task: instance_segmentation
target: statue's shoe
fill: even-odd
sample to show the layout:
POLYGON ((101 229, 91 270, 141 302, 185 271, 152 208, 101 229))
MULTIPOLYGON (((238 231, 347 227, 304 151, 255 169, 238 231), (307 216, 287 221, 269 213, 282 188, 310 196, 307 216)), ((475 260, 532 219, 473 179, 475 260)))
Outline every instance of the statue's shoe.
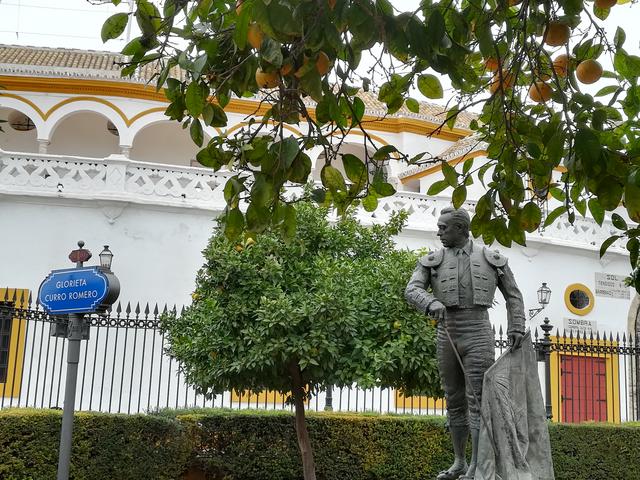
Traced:
POLYGON ((463 465, 462 467, 454 469, 450 469, 442 471, 437 475, 436 480, 457 480, 461 474, 465 474, 468 469, 468 465, 463 465))

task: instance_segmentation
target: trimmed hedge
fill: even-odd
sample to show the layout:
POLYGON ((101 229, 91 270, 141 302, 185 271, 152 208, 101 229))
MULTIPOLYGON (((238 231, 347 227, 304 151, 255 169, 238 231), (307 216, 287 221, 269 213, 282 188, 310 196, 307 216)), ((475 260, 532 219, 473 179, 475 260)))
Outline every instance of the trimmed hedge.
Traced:
MULTIPOLYGON (((302 474, 292 415, 288 412, 209 410, 195 410, 187 412, 162 412, 157 415, 114 415, 90 413, 77 413, 74 431, 71 478, 75 480, 163 480, 189 478, 205 478, 211 480, 301 480, 302 474), (186 470, 207 472, 202 476, 182 477, 186 470)), ((367 414, 363 415, 319 413, 307 415, 320 480, 431 479, 452 461, 450 441, 444 430, 444 418, 367 414)), ((601 424, 562 425, 551 424, 550 429, 556 480, 640 480, 640 424, 615 425, 601 424)), ((36 410, 0 410, 0 478, 10 480, 47 480, 55 478, 61 417, 60 411, 36 410)))
MULTIPOLYGON (((139 480, 146 479, 171 480, 179 478, 193 450, 193 446, 185 428, 177 421, 153 416, 88 413, 76 413, 74 424, 70 477, 76 480, 139 480)), ((0 411, 0 478, 8 480, 47 480, 56 478, 62 411, 13 409, 0 411)))
MULTIPOLYGON (((453 460, 449 436, 444 432, 444 419, 424 417, 332 414, 308 414, 307 420, 313 447, 318 478, 327 480, 394 479, 431 479, 453 460)), ((289 414, 270 415, 236 412, 210 415, 186 415, 176 417, 182 422, 191 426, 199 456, 193 462, 207 473, 206 479, 243 480, 261 479, 298 480, 302 478, 300 454, 297 446, 293 416, 289 414)))

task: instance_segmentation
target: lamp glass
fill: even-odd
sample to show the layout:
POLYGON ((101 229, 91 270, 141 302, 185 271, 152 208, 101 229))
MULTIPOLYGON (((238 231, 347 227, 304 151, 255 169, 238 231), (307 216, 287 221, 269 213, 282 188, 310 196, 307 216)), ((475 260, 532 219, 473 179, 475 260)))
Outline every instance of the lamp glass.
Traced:
POLYGON ((103 251, 99 254, 100 262, 101 267, 105 268, 109 270, 111 269, 112 261, 113 257, 113 253, 109 250, 109 246, 105 245, 103 251))
POLYGON ((538 289, 537 294, 538 292, 538 300, 539 304, 543 305, 547 305, 549 302, 550 298, 551 290, 548 288, 546 283, 542 283, 542 286, 538 289))

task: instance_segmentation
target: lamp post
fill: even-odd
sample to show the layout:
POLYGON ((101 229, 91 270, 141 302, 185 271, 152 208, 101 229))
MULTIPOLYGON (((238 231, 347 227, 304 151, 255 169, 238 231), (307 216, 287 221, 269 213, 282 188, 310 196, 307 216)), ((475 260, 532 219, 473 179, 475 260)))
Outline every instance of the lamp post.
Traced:
POLYGON ((529 316, 529 320, 533 319, 536 315, 542 311, 549 303, 550 299, 551 291, 545 282, 543 282, 540 288, 537 290, 538 302, 540 304, 540 308, 530 309, 528 310, 529 316))
POLYGON ((68 342, 67 367, 62 425, 60 440, 57 480, 68 480, 70 463, 77 379, 81 340, 88 339, 88 323, 85 319, 86 314, 104 312, 119 296, 120 287, 118 279, 110 270, 113 256, 107 245, 100 254, 100 266, 85 267, 84 263, 92 257, 91 251, 84 249, 84 241, 78 241, 78 248, 70 253, 69 258, 75 264, 75 268, 52 271, 42 283, 38 293, 38 301, 50 315, 68 315, 67 328, 55 328, 53 335, 66 337, 68 342))

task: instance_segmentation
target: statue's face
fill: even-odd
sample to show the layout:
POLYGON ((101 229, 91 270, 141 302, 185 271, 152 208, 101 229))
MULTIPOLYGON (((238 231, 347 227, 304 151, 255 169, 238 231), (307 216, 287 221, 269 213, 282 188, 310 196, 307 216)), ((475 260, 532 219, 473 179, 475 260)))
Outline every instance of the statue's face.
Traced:
POLYGON ((440 239, 444 247, 459 247, 465 244, 467 240, 467 238, 460 226, 453 221, 451 214, 445 214, 440 216, 437 224, 438 226, 438 231, 437 235, 440 239))

